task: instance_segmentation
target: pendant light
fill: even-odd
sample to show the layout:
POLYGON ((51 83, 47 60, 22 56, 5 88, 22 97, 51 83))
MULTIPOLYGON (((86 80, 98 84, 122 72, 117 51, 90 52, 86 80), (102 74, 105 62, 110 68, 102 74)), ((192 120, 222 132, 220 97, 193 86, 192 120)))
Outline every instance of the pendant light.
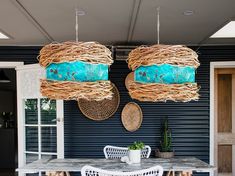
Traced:
POLYGON ((76 23, 75 27, 76 31, 76 41, 69 41, 61 43, 52 43, 44 46, 41 50, 39 56, 39 63, 41 66, 46 68, 46 78, 41 80, 41 93, 42 95, 51 99, 75 100, 84 99, 89 100, 100 101, 106 99, 112 99, 113 93, 112 91, 113 87, 112 83, 108 79, 109 66, 113 63, 113 59, 111 55, 111 51, 105 46, 97 42, 84 42, 78 41, 78 17, 85 14, 76 9, 76 23))
POLYGON ((199 62, 197 53, 191 49, 185 46, 179 45, 167 45, 159 44, 160 22, 160 8, 157 8, 157 44, 150 46, 142 46, 138 47, 130 52, 128 56, 128 66, 132 71, 126 79, 127 87, 129 94, 132 98, 140 101, 159 102, 165 102, 169 100, 177 102, 186 102, 199 99, 199 87, 195 81, 195 76, 196 70, 200 64, 199 62))

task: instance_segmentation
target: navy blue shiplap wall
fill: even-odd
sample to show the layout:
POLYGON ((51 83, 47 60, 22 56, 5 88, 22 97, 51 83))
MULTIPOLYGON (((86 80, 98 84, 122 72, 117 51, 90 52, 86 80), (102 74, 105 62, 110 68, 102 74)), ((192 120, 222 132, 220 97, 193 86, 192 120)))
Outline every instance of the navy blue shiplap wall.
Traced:
MULTIPOLYGON (((173 139, 172 144, 177 156, 195 156, 207 162, 209 159, 209 66, 211 61, 224 61, 235 60, 235 46, 215 46, 213 47, 203 47, 199 49, 199 54, 201 65, 197 71, 197 81, 201 88, 200 92, 201 96, 199 102, 179 103, 168 102, 166 103, 144 103, 136 101, 141 107, 143 112, 143 121, 142 125, 138 131, 131 133, 126 131, 123 127, 120 118, 122 109, 126 103, 133 101, 129 96, 124 84, 125 77, 130 71, 124 61, 116 61, 111 67, 110 77, 111 81, 115 83, 119 90, 121 101, 118 110, 112 118, 101 122, 97 122, 90 120, 83 116, 78 108, 76 101, 69 101, 65 102, 65 157, 69 158, 84 157, 103 157, 103 147, 108 144, 114 145, 125 146, 129 145, 132 141, 141 140, 151 146, 153 150, 159 146, 160 124, 160 119, 168 115, 169 121, 169 125, 172 130, 173 139)), ((37 62, 36 56, 37 57, 40 47, 6 47, 0 46, 0 61, 23 61, 28 64, 37 62)))
MULTIPOLYGON (((122 125, 120 117, 122 109, 126 103, 133 101, 129 96, 124 84, 125 77, 130 71, 128 68, 126 63, 122 61, 116 61, 111 67, 110 80, 115 83, 119 90, 121 99, 120 105, 114 116, 107 120, 100 122, 96 122, 88 119, 79 111, 76 101, 70 101, 65 103, 65 156, 69 158, 84 157, 103 157, 103 147, 108 144, 112 145, 125 146, 129 145, 132 141, 140 140, 151 146, 153 150, 159 146, 160 132, 160 119, 168 115, 169 121, 169 125, 172 130, 173 141, 172 142, 174 150, 177 156, 195 156, 209 163, 209 70, 211 61, 222 61, 235 60, 235 47, 230 46, 224 47, 203 47, 198 51, 200 59, 201 65, 197 71, 197 75, 196 79, 201 88, 200 93, 201 97, 198 102, 180 103, 169 102, 165 103, 146 103, 135 101, 141 106, 143 113, 143 122, 139 130, 132 133, 125 130, 122 125)), ((152 156, 154 156, 154 152, 152 152, 152 156)))
MULTIPOLYGON (((130 72, 125 62, 121 61, 116 61, 114 65, 111 66, 110 80, 117 86, 120 92, 120 106, 114 116, 107 120, 100 122, 93 121, 86 118, 79 110, 76 101, 70 101, 65 103, 65 157, 103 157, 103 147, 108 144, 122 146, 126 146, 135 141, 140 140, 149 145, 155 150, 159 145, 160 133, 160 122, 163 117, 168 116, 169 120, 169 126, 172 130, 173 142, 172 140, 173 146, 177 156, 196 156, 208 162, 209 144, 209 111, 208 70, 208 66, 209 62, 204 62, 198 72, 197 82, 202 86, 200 93, 201 97, 199 102, 179 103, 170 102, 166 103, 146 103, 135 101, 141 106, 143 113, 143 121, 139 130, 135 132, 129 132, 124 129, 121 122, 121 112, 125 104, 133 100, 129 96, 124 84, 125 77, 130 72)), ((153 151, 151 155, 155 155, 153 151)))
POLYGON ((36 63, 38 62, 37 58, 39 51, 42 48, 39 46, 0 46, 0 61, 14 62, 19 61, 19 62, 23 62, 26 64, 31 64, 36 63))

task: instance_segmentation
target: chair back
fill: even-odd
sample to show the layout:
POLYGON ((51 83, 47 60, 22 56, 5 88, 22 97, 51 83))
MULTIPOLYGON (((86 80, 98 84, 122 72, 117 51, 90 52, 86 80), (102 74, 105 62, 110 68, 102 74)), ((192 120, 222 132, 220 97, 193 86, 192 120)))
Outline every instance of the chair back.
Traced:
POLYGON ((151 153, 151 147, 149 145, 145 145, 144 149, 141 150, 141 158, 149 158, 149 157, 151 153))
POLYGON ((81 172, 81 176, 162 176, 163 172, 163 168, 162 167, 158 165, 150 168, 136 171, 128 172, 127 172, 109 171, 101 169, 87 165, 83 167, 82 166, 81 172))
MULTIPOLYGON (((128 148, 126 147, 121 147, 108 145, 104 147, 103 151, 106 159, 119 159, 124 156, 127 156, 128 154, 128 148)), ((141 152, 141 158, 149 158, 149 157, 151 153, 151 147, 147 145, 146 144, 144 148, 141 152)))

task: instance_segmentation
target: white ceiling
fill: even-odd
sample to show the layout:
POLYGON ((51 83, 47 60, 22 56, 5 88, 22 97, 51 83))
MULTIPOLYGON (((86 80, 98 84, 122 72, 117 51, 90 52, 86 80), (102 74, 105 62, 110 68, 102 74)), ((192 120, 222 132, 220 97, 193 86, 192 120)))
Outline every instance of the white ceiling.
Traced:
POLYGON ((160 6, 160 43, 169 44, 186 44, 190 45, 207 44, 235 44, 235 39, 207 39, 219 28, 235 17, 235 0, 36 0, 0 0, 0 30, 11 36, 10 40, 0 40, 0 45, 41 45, 55 41, 60 42, 70 40, 75 40, 75 8, 85 11, 86 15, 79 17, 79 40, 86 41, 98 41, 104 44, 149 44, 156 43, 156 32, 157 16, 156 8, 160 6), (184 16, 183 13, 186 10, 194 10, 193 16, 184 16))

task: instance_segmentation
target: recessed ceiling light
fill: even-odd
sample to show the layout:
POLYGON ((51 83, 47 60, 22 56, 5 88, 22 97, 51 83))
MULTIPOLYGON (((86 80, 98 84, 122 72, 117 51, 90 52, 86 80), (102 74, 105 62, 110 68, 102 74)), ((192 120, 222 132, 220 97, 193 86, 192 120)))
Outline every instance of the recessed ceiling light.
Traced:
POLYGON ((231 21, 223 27, 211 36, 210 38, 235 38, 235 21, 231 21))
POLYGON ((7 35, 0 31, 0 39, 8 39, 11 38, 7 36, 7 35))
POLYGON ((186 16, 190 16, 194 14, 194 11, 192 10, 186 10, 182 13, 186 16))
POLYGON ((84 16, 85 15, 85 11, 81 10, 77 10, 76 12, 78 16, 84 16))

